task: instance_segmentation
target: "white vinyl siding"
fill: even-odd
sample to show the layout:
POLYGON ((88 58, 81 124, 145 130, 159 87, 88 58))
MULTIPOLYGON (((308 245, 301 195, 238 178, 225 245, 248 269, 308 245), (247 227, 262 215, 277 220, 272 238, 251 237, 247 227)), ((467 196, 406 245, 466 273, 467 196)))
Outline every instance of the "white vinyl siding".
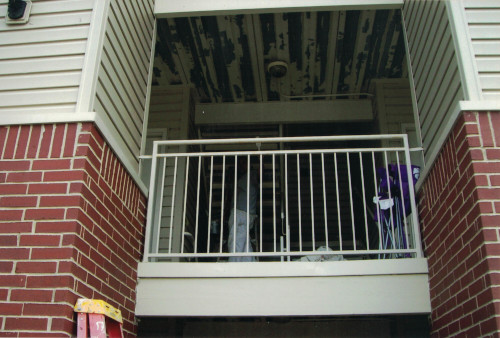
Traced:
POLYGON ((477 66, 482 93, 485 100, 500 100, 500 1, 496 0, 464 0, 466 18, 468 26, 474 54, 477 66))
POLYGON ((153 36, 154 19, 153 14, 153 4, 152 0, 136 1, 111 0, 110 4, 96 88, 96 99, 94 103, 94 110, 100 114, 104 114, 111 122, 112 126, 126 145, 126 149, 121 149, 129 159, 136 159, 140 149, 147 94, 148 78, 153 36))
POLYGON ((459 101, 464 99, 464 92, 462 86, 455 48, 445 1, 406 1, 403 10, 407 34, 409 51, 414 81, 416 98, 420 121, 424 154, 431 154, 436 147, 440 147, 439 139, 440 133, 446 133, 445 127, 452 115, 454 109, 459 101))
POLYGON ((76 105, 81 77, 94 0, 81 0, 33 1, 29 23, 21 25, 7 25, 5 21, 8 0, 0 0, 0 114, 14 114, 53 113, 74 112, 76 105))
MULTIPOLYGON (((191 104, 190 93, 189 87, 179 86, 169 86, 165 87, 153 87, 151 94, 151 101, 149 114, 148 131, 164 131, 170 140, 180 140, 194 138, 193 113, 194 110, 191 104)), ((174 177, 174 159, 167 159, 167 171, 165 172, 162 203, 163 201, 160 225, 160 233, 159 248, 160 252, 168 252, 170 240, 171 211, 174 177)), ((176 180, 176 194, 174 212, 174 222, 177 226, 173 228, 172 235, 172 250, 179 252, 180 244, 180 227, 183 211, 183 206, 186 163, 185 159, 179 159, 176 180)), ((194 223, 195 207, 195 201, 189 200, 187 207, 187 215, 186 232, 192 227, 189 225, 194 223)), ((185 152, 188 148, 185 146, 167 148, 160 151, 177 152, 185 152)), ((190 170, 196 170, 191 163, 190 170)), ((157 184, 157 194, 161 185, 157 184)), ((159 166, 164 165, 161 160, 159 166)))

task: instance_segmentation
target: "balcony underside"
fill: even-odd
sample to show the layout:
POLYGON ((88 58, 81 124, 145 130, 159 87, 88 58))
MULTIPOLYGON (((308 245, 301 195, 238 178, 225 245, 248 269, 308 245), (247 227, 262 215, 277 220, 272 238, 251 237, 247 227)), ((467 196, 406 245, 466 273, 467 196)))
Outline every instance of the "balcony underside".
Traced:
POLYGON ((140 263, 138 280, 136 316, 305 316, 402 314, 421 314, 430 312, 427 260, 423 259, 395 259, 374 261, 302 262, 218 263, 140 263))

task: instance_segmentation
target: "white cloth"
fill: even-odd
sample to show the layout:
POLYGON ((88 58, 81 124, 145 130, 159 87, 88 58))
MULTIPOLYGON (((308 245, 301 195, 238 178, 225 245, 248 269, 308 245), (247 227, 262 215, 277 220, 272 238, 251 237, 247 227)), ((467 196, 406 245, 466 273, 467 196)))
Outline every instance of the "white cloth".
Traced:
MULTIPOLYGON (((234 210, 233 208, 230 213, 229 220, 228 251, 231 253, 236 252, 253 252, 252 246, 247 235, 247 213, 244 211, 236 209, 236 236, 235 233, 235 228, 234 223, 235 219, 234 210), (248 243, 248 251, 247 250, 247 241, 248 243)), ((236 256, 234 257, 229 257, 229 262, 254 262, 256 261, 255 257, 251 256, 236 256)), ((256 216, 255 214, 249 214, 248 217, 248 234, 253 227, 256 216)))

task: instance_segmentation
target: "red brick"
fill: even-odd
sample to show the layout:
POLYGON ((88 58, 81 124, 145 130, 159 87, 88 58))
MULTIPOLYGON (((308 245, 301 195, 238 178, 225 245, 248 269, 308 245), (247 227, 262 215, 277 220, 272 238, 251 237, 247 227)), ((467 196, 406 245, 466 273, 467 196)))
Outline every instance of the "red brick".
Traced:
POLYGON ((26 193, 28 186, 27 184, 1 184, 0 187, 0 195, 19 195, 26 194, 26 193))
POLYGON ((15 153, 15 158, 20 159, 25 158, 28 140, 29 140, 30 126, 21 126, 21 129, 17 144, 16 155, 15 153))
POLYGON ((8 131, 8 127, 4 126, 0 126, 0 157, 1 159, 4 147, 5 142, 7 138, 8 131))
POLYGON ((473 164, 474 172, 479 173, 499 173, 500 171, 500 162, 474 162, 473 164))
POLYGON ((53 126, 51 125, 44 125, 43 127, 42 138, 39 150, 38 157, 41 158, 48 158, 49 153, 50 149, 50 146, 52 142, 53 126))
POLYGON ((27 154, 27 158, 35 158, 37 155, 39 145, 40 141, 41 129, 41 125, 33 125, 32 128, 30 140, 28 147, 27 154))
POLYGON ((8 173, 7 178, 7 182, 14 183, 35 182, 40 182, 42 178, 42 173, 40 172, 35 172, 29 171, 31 172, 20 172, 8 173))
POLYGON ((73 288, 74 280, 73 276, 57 275, 51 276, 27 276, 26 288, 55 288, 62 287, 73 288))
POLYGON ((64 170, 71 169, 71 160, 69 159, 44 159, 40 160, 35 160, 33 161, 32 170, 64 170))
POLYGON ((32 316, 50 316, 67 317, 65 318, 73 317, 74 311, 73 306, 69 305, 59 304, 40 304, 32 303, 25 305, 23 311, 23 315, 32 316))
POLYGON ((21 303, 6 303, 2 302, 1 304, 0 302, 0 315, 18 316, 22 314, 23 304, 21 303))
POLYGON ((70 273, 74 276, 82 281, 86 281, 87 277, 87 273, 82 267, 78 266, 75 262, 69 261, 61 261, 60 263, 59 261, 58 273, 70 273))
POLYGON ((8 317, 5 319, 4 330, 20 330, 43 331, 47 330, 48 324, 48 318, 34 318, 24 317, 18 318, 12 317, 8 317))
POLYGON ((39 206, 42 207, 68 206, 76 206, 74 207, 80 206, 82 201, 80 196, 72 195, 68 195, 64 196, 43 196, 41 197, 39 206))
POLYGON ((23 161, 19 160, 3 160, 1 161, 0 162, 0 170, 3 171, 18 171, 29 170, 31 165, 31 162, 26 160, 23 161))
POLYGON ((37 197, 29 196, 25 196, 21 197, 0 197, 0 207, 35 207, 37 204, 38 199, 37 197))
MULTIPOLYGON (((0 300, 2 300, 6 301, 8 299, 9 289, 0 289, 0 300)), ((2 323, 1 319, 0 322, 0 328, 2 324, 2 323)))
POLYGON ((72 333, 75 329, 76 324, 71 320, 62 318, 54 318, 52 319, 51 330, 54 331, 61 331, 65 332, 72 333))
POLYGON ((500 188, 478 188, 477 191, 477 195, 478 199, 490 200, 493 199, 500 199, 500 188))
POLYGON ((57 235, 22 235, 20 239, 20 241, 19 245, 22 246, 56 246, 60 245, 60 242, 61 236, 57 235))
POLYGON ((22 301, 35 302, 52 302, 53 290, 48 290, 26 289, 12 289, 10 296, 10 300, 16 302, 14 301, 24 302, 22 301))
POLYGON ((77 222, 73 221, 62 221, 58 222, 36 222, 36 232, 39 233, 79 233, 80 226, 77 222))
POLYGON ((72 248, 33 248, 32 251, 31 258, 32 260, 43 259, 70 259, 72 258, 74 253, 74 249, 72 248))
POLYGON ((55 131, 54 130, 54 135, 51 154, 50 155, 51 158, 57 158, 61 156, 63 143, 64 141, 64 137, 66 126, 65 124, 59 124, 58 126, 57 124, 55 131))
POLYGON ((491 127, 488 114, 483 113, 479 113, 478 118, 479 116, 479 123, 481 134, 482 142, 484 147, 490 147, 494 146, 491 127))
POLYGON ((31 232, 33 224, 30 222, 24 222, 4 223, 0 222, 0 233, 24 233, 31 232))
POLYGON ((20 129, 19 126, 13 126, 9 127, 8 132, 7 139, 5 144, 3 158, 6 159, 13 159, 14 157, 14 153, 16 146, 19 129, 20 129))
POLYGON ((0 287, 24 287, 26 284, 26 276, 24 275, 1 275, 0 278, 0 287))
POLYGON ((28 189, 28 193, 31 194, 62 194, 67 193, 68 185, 67 183, 44 183, 42 184, 30 184, 28 189))
POLYGON ((55 290, 54 301, 55 302, 62 302, 72 304, 76 304, 77 301, 80 296, 71 291, 67 290, 55 290))
POLYGON ((43 178, 44 182, 48 182, 65 181, 63 182, 72 181, 84 181, 84 180, 86 176, 85 172, 81 170, 72 170, 70 171, 63 171, 45 172, 44 176, 43 178))
POLYGON ((56 272, 57 268, 57 262, 39 262, 28 261, 24 262, 17 262, 16 265, 16 273, 40 273, 51 274, 56 272))
POLYGON ((38 208, 36 209, 27 209, 25 213, 25 219, 28 220, 53 220, 62 219, 64 218, 65 210, 63 209, 44 209, 38 208))
POLYGON ((491 112, 490 115, 490 117, 493 129, 494 134, 495 144, 498 147, 500 147, 500 113, 498 112, 491 112))
POLYGON ((75 124, 68 124, 66 133, 64 149, 63 156, 66 157, 72 157, 74 154, 75 149, 76 133, 77 125, 75 124))
POLYGON ((0 248, 0 259, 13 259, 17 260, 22 259, 28 259, 29 257, 29 249, 23 248, 0 248))
POLYGON ((19 221, 22 219, 23 211, 24 210, 0 210, 0 220, 5 221, 19 221))
POLYGON ((14 263, 11 261, 0 261, 0 273, 8 273, 12 272, 12 270, 14 263))
POLYGON ((0 247, 15 246, 17 246, 17 241, 18 237, 13 235, 0 235, 0 247))

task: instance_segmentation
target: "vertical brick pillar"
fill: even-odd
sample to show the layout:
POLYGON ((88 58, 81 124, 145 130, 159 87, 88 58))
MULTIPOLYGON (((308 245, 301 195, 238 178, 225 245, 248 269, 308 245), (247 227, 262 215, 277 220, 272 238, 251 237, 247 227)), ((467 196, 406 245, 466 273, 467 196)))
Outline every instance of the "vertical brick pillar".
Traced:
POLYGON ((124 318, 124 329, 128 335, 135 335, 136 329, 134 313, 138 263, 142 249, 145 218, 145 198, 92 123, 73 123, 67 124, 0 127, 0 331, 3 336, 69 336, 76 332, 75 316, 73 312, 73 306, 79 297, 102 299, 121 310, 124 318))
POLYGON ((424 183, 420 193, 420 212, 425 252, 428 258, 432 312, 432 331, 434 336, 475 336, 494 335, 500 333, 500 137, 500 112, 466 112, 460 117, 424 183))

